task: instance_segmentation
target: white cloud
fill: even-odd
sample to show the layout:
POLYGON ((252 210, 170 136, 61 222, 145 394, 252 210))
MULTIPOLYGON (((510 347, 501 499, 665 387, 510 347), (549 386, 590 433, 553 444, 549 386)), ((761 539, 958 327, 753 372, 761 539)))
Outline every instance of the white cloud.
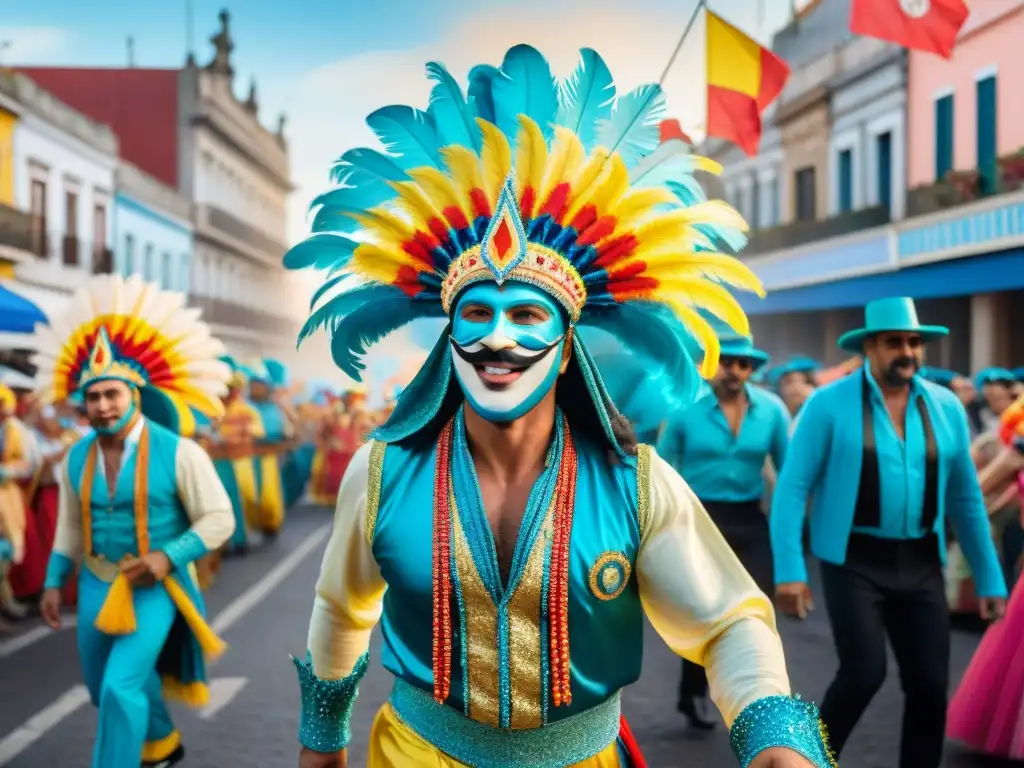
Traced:
POLYGON ((19 64, 24 65, 51 62, 64 52, 71 38, 68 30, 54 27, 0 27, 0 64, 19 64))

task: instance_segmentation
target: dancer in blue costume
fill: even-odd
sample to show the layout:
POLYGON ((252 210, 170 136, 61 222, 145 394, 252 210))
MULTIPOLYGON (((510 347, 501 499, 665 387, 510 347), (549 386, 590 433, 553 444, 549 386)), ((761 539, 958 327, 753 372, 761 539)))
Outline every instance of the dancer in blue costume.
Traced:
POLYGON ((275 397, 275 391, 285 385, 287 374, 283 367, 273 361, 257 360, 246 365, 249 381, 249 401, 260 415, 263 435, 257 441, 253 463, 257 493, 256 512, 249 524, 270 540, 276 537, 283 523, 287 507, 282 469, 294 431, 291 419, 275 397))
POLYGON ((229 371, 216 357, 224 350, 192 312, 184 310, 184 298, 133 278, 95 277, 73 300, 67 316, 49 326, 37 326, 42 401, 60 401, 75 393, 81 394, 94 432, 73 445, 59 473, 60 496, 57 529, 41 607, 44 620, 55 629, 60 628, 61 587, 81 564, 78 586, 78 644, 85 683, 99 714, 92 768, 166 767, 181 762, 184 752, 164 702, 167 696, 200 708, 207 703, 204 656, 218 654, 224 647, 207 624, 193 566, 196 560, 222 546, 234 528, 230 504, 209 457, 189 436, 195 431, 194 409, 216 417, 229 371))
POLYGON ((950 630, 943 572, 947 515, 974 575, 983 618, 997 618, 1005 609, 1006 587, 992 539, 988 517, 971 457, 966 416, 954 393, 918 375, 926 342, 948 335, 945 327, 920 324, 912 299, 896 297, 873 301, 865 307, 865 326, 842 335, 837 344, 845 352, 865 357, 862 369, 820 389, 805 403, 775 490, 770 521, 778 604, 784 612, 803 616, 810 596, 803 544, 804 521, 810 500, 810 540, 813 553, 821 561, 823 590, 840 666, 822 704, 822 716, 839 751, 884 680, 887 672, 887 639, 896 656, 905 697, 900 768, 938 768, 942 761, 949 676, 950 630))
POLYGON ((814 705, 792 697, 771 603, 746 573, 685 483, 651 447, 638 444, 609 398, 577 327, 598 326, 661 365, 684 389, 697 387, 697 370, 685 348, 689 327, 707 350, 701 369, 709 376, 718 368, 719 340, 697 310, 706 307, 746 334, 747 320, 724 283, 760 292, 758 280, 737 259, 716 252, 716 243, 742 246, 745 223, 729 205, 704 201, 690 171, 715 165, 694 157, 681 139, 658 144, 663 95, 656 84, 618 95, 601 57, 587 49, 573 78, 559 87, 541 53, 522 44, 508 51, 500 69, 481 64, 470 73, 470 100, 440 63, 427 66, 435 85, 427 113, 403 106, 384 107, 367 118, 391 153, 361 148, 344 153, 334 173, 343 185, 318 199, 312 235, 285 255, 286 266, 330 269, 332 290, 320 291, 303 336, 323 326, 330 330, 334 360, 349 377, 359 379, 366 346, 419 317, 446 317, 450 322, 388 420, 356 455, 344 477, 316 594, 305 660, 296 660, 302 693, 300 766, 311 768, 344 764, 350 717, 374 625, 383 624, 383 663, 396 677, 391 699, 379 711, 369 738, 369 768, 627 766, 639 759, 620 712, 621 689, 639 678, 645 614, 675 652, 708 667, 712 695, 731 730, 731 743, 743 767, 828 765, 814 705))

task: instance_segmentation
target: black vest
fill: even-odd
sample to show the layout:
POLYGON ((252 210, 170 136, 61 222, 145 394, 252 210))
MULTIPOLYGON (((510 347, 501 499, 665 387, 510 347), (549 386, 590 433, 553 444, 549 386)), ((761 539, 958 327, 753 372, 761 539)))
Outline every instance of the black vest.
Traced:
MULTIPOLYGON (((876 528, 881 527, 881 495, 880 476, 873 418, 873 410, 870 395, 870 386, 866 379, 868 374, 865 369, 861 383, 862 399, 863 448, 861 475, 855 509, 853 526, 876 528)), ((926 451, 922 527, 927 532, 931 532, 938 517, 938 452, 932 422, 923 398, 917 396, 916 401, 925 435, 926 451)))

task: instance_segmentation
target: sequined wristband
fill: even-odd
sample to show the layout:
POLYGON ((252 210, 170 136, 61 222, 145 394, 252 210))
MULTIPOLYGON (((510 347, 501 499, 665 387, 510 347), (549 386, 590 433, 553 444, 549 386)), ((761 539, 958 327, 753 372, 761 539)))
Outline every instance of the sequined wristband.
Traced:
POLYGON ((308 652, 305 663, 291 657, 297 669, 301 693, 301 711, 299 731, 299 742, 306 748, 323 753, 334 753, 346 747, 350 738, 350 721, 354 703, 358 692, 358 684, 368 668, 368 651, 360 657, 351 673, 347 677, 336 680, 320 680, 314 673, 311 660, 308 652))
POLYGON ((175 571, 181 572, 191 563, 206 555, 208 550, 200 536, 193 531, 189 530, 163 547, 163 551, 173 565, 175 571))
POLYGON ((770 748, 787 748, 799 753, 818 768, 831 768, 837 765, 827 745, 825 730, 816 707, 811 703, 797 697, 771 696, 756 700, 744 708, 733 724, 730 733, 730 744, 742 768, 746 768, 759 753, 770 748))

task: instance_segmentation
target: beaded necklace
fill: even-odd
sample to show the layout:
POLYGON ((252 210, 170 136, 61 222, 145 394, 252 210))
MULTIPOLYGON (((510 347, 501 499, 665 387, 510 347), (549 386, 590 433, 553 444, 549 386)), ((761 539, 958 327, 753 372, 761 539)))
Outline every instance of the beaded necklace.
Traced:
POLYGON ((555 706, 571 705, 568 617, 568 577, 571 529, 574 510, 577 473, 577 456, 567 420, 560 411, 556 414, 556 429, 544 470, 531 492, 517 541, 508 587, 502 585, 498 572, 493 536, 480 496, 480 491, 465 435, 462 409, 441 430, 438 440, 434 482, 433 531, 433 671, 435 700, 443 704, 450 694, 452 637, 453 560, 452 555, 453 511, 458 511, 455 488, 473 488, 475 495, 467 490, 462 493, 461 523, 482 538, 490 556, 481 556, 479 547, 473 559, 479 574, 498 604, 512 594, 548 509, 554 506, 552 539, 546 567, 548 583, 546 602, 541 608, 548 634, 548 662, 551 698, 555 706))

